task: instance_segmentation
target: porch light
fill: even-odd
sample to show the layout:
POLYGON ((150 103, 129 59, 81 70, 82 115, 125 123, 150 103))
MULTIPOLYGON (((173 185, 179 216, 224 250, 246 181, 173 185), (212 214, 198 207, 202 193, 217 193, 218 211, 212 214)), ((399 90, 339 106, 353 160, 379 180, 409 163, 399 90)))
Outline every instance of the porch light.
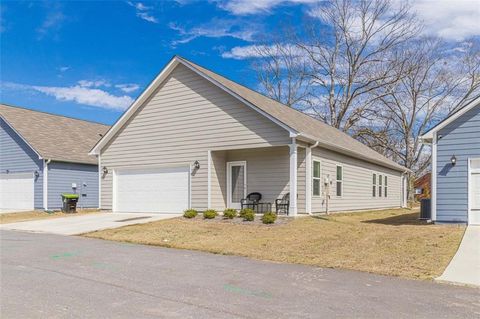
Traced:
POLYGON ((450 160, 453 167, 454 166, 455 166, 457 161, 456 157, 454 156, 456 155, 453 155, 450 160))
POLYGON ((34 173, 35 178, 38 178, 39 177, 39 173, 40 172, 36 171, 34 173))
POLYGON ((200 168, 200 164, 198 160, 197 159, 194 163, 194 169, 198 170, 200 168))
POLYGON ((109 172, 107 167, 105 166, 103 166, 102 171, 104 175, 108 174, 108 172, 109 172))

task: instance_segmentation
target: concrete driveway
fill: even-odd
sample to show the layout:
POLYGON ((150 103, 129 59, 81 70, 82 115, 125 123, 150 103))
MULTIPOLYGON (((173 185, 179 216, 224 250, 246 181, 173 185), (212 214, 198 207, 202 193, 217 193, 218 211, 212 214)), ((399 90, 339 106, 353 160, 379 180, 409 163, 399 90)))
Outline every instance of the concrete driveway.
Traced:
POLYGON ((241 318, 466 318, 478 318, 480 314, 480 289, 464 287, 421 281, 407 280, 364 273, 258 261, 240 257, 105 241, 81 237, 7 231, 1 231, 0 288, 1 318, 241 318))
POLYGON ((64 235, 75 235, 93 231, 112 228, 116 228, 128 225, 146 223, 169 218, 180 216, 179 214, 152 214, 130 213, 113 213, 109 212, 107 213, 89 214, 76 216, 28 221, 0 225, 0 229, 28 231, 31 232, 40 232, 64 235))
POLYGON ((475 285, 480 287, 480 226, 469 225, 466 230, 461 243, 457 252, 441 276, 437 280, 461 284, 475 285))

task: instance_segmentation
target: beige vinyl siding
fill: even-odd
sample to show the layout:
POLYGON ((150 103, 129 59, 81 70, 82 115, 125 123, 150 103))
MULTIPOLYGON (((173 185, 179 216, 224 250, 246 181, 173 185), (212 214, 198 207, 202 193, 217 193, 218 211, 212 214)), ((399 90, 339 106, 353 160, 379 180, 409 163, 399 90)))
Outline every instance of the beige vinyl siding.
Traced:
POLYGON ((262 194, 262 201, 272 203, 272 210, 274 206, 275 199, 280 198, 285 194, 289 192, 289 150, 288 146, 269 148, 228 151, 226 158, 227 162, 234 161, 246 161, 247 169, 247 193, 258 192, 262 194))
POLYGON ((306 149, 302 147, 298 147, 297 154, 297 193, 298 197, 297 198, 297 209, 298 213, 306 213, 306 199, 305 195, 306 189, 306 149))
POLYGON ((328 174, 331 182, 330 191, 331 196, 329 206, 329 211, 343 211, 397 207, 401 207, 401 173, 397 171, 386 168, 343 155, 323 148, 318 147, 312 150, 312 156, 314 160, 320 160, 321 166, 322 196, 312 196, 312 212, 325 212, 325 207, 324 196, 323 194, 324 188, 323 181, 328 174), (383 197, 384 191, 382 186, 382 198, 378 197, 378 188, 377 191, 377 197, 372 197, 372 173, 380 174, 388 178, 388 198, 383 197), (336 165, 343 165, 343 193, 342 197, 336 197, 336 165))
MULTIPOLYGON (((112 209, 112 170, 118 167, 131 167, 165 165, 170 166, 191 164, 197 159, 202 167, 191 177, 191 206, 198 209, 207 209, 207 162, 208 150, 255 148, 290 144, 291 140, 287 131, 182 65, 179 65, 152 96, 123 127, 103 150, 101 155, 102 165, 108 168, 109 172, 102 180, 101 208, 112 209)), ((218 206, 222 198, 216 197, 212 199, 218 206)), ((221 187, 212 183, 212 187, 221 187)), ((217 174, 222 174, 220 169, 217 174)))
POLYGON ((211 154, 212 158, 211 169, 211 208, 218 210, 223 210, 226 206, 227 197, 226 182, 226 151, 213 151, 211 154))

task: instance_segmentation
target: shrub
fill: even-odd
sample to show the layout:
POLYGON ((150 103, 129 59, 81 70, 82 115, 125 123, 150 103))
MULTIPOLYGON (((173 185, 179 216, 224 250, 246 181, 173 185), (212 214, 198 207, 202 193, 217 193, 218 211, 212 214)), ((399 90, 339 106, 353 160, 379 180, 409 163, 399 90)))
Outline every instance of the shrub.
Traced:
POLYGON ((236 209, 235 209, 227 208, 229 209, 225 209, 223 213, 224 218, 232 219, 236 217, 237 216, 237 212, 236 209))
POLYGON ((252 209, 246 208, 241 210, 240 209, 239 217, 244 218, 245 214, 248 214, 246 213, 250 214, 250 212, 254 214, 254 211, 252 209))
POLYGON ((251 209, 245 209, 245 211, 243 215, 243 220, 246 221, 253 221, 255 216, 255 214, 253 210, 251 209))
POLYGON ((187 209, 186 211, 185 209, 183 216, 186 218, 193 218, 197 216, 198 212, 196 210, 192 209, 187 209))
POLYGON ((277 218, 277 215, 275 213, 271 212, 267 212, 263 214, 262 218, 262 222, 265 224, 273 224, 277 218))
POLYGON ((206 210, 203 214, 204 219, 214 219, 218 214, 216 210, 210 209, 208 210, 206 210))

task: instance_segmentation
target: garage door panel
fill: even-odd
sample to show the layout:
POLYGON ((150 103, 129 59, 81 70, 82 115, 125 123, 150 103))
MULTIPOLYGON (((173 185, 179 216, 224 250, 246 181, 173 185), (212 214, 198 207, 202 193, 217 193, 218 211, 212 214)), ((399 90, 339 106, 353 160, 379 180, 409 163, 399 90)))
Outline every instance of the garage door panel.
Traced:
POLYGON ((33 173, 11 173, 9 174, 0 174, 0 209, 15 210, 34 210, 34 180, 33 173))
POLYGON ((134 170, 119 170, 115 172, 115 211, 120 212, 138 212, 161 213, 178 213, 188 208, 189 196, 189 167, 176 167, 174 168, 140 169, 134 170))

